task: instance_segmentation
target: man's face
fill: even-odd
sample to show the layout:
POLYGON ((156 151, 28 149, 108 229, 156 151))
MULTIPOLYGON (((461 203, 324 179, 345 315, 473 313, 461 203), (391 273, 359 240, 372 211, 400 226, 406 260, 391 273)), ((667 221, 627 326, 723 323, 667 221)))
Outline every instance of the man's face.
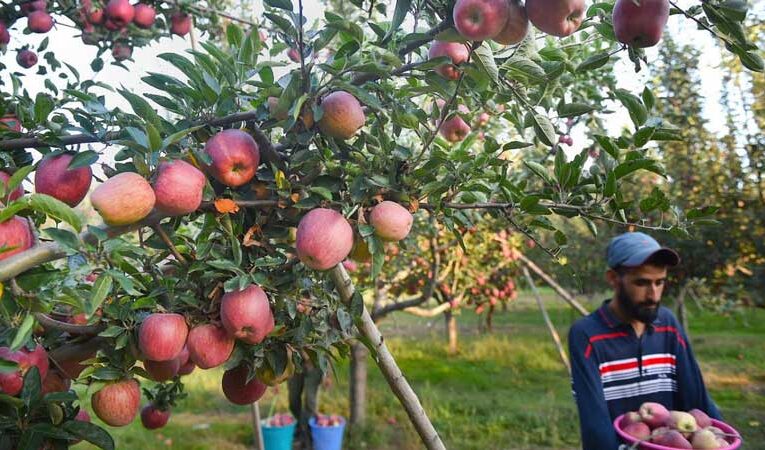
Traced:
POLYGON ((621 310, 627 315, 630 320, 638 320, 647 324, 651 323, 656 319, 666 279, 667 271, 666 267, 659 267, 651 265, 643 265, 627 271, 624 275, 615 277, 613 285, 616 290, 616 298, 621 310))

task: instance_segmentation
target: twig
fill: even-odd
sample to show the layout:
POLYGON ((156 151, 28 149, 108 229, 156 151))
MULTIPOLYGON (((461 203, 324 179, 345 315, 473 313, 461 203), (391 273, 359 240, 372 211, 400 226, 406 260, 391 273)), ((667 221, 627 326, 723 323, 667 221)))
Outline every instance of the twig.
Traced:
POLYGON ((161 224, 156 224, 151 227, 160 237, 167 246, 178 262, 182 264, 186 264, 187 262, 185 258, 181 255, 177 248, 162 227, 161 224))
POLYGON ((426 37, 413 41, 402 48, 399 52, 399 56, 403 58, 405 56, 421 46, 433 40, 435 36, 444 31, 450 27, 452 23, 451 16, 446 16, 448 17, 443 20, 437 25, 426 33, 426 37))
POLYGON ((302 82, 303 92, 308 93, 310 89, 310 82, 306 71, 305 62, 304 46, 303 29, 303 4, 302 0, 298 0, 298 6, 299 12, 298 19, 299 23, 298 30, 298 44, 300 55, 301 76, 302 82))

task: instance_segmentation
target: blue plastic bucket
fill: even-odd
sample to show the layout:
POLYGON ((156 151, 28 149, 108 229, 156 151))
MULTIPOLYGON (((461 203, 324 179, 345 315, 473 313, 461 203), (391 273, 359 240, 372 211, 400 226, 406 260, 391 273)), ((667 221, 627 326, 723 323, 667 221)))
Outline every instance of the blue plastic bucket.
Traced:
POLYGON ((344 431, 346 422, 344 417, 341 424, 336 426, 324 427, 317 426, 315 418, 313 417, 309 419, 309 425, 311 432, 313 446, 314 450, 341 450, 344 431))
POLYGON ((263 436, 264 446, 264 450, 292 450, 293 439, 296 425, 294 422, 292 424, 278 427, 274 426, 269 426, 264 423, 261 424, 261 428, 263 436))

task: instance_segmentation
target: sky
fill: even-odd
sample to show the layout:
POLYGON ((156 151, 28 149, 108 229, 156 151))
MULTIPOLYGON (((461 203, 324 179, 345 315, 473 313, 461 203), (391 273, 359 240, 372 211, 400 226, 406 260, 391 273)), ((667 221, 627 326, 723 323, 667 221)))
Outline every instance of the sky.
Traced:
MULTIPOLYGON (((128 62, 129 71, 110 64, 111 56, 105 55, 107 63, 103 70, 94 74, 89 67, 96 53, 95 47, 83 46, 78 36, 80 31, 59 24, 55 32, 55 39, 50 39, 49 50, 54 52, 58 58, 76 67, 82 77, 104 82, 116 87, 121 86, 132 92, 142 92, 153 90, 142 82, 140 78, 149 71, 180 75, 172 65, 156 57, 161 53, 170 52, 181 53, 190 48, 190 39, 177 37, 165 38, 149 47, 134 49, 133 62, 128 62)), ((709 56, 700 61, 702 90, 706 98, 704 114, 709 121, 710 130, 719 134, 725 132, 723 120, 716 120, 715 115, 720 111, 719 104, 722 82, 722 74, 719 68, 719 52, 708 32, 696 29, 696 24, 681 16, 675 15, 670 17, 666 32, 671 34, 681 44, 690 44, 702 49, 702 54, 709 56)), ((25 20, 21 19, 11 31, 12 40, 8 50, 0 60, 13 70, 21 70, 15 62, 15 49, 30 43, 36 47, 44 37, 39 35, 25 35, 19 31, 25 27, 25 20)), ((636 74, 623 51, 621 59, 615 66, 620 86, 637 94, 642 90, 646 75, 646 69, 636 74)), ((632 125, 624 108, 616 107, 617 112, 608 122, 609 134, 618 135, 623 127, 632 125)), ((45 76, 36 75, 36 69, 25 70, 24 88, 33 95, 42 90, 45 76)), ((576 144, 566 150, 570 156, 577 153, 584 147, 592 144, 587 140, 585 127, 576 127, 571 134, 576 144)), ((304 12, 310 24, 323 15, 323 5, 316 0, 305 0, 304 12)), ((118 94, 104 91, 108 107, 119 106, 130 110, 126 101, 118 94)), ((262 17, 262 2, 256 2, 255 17, 262 17)), ((647 50, 649 61, 657 58, 656 48, 647 50)), ((697 2, 690 0, 679 0, 680 6, 685 8, 697 2)), ((755 2, 755 9, 764 10, 763 2, 755 2)), ((403 26, 411 29, 411 22, 405 22, 403 26)))

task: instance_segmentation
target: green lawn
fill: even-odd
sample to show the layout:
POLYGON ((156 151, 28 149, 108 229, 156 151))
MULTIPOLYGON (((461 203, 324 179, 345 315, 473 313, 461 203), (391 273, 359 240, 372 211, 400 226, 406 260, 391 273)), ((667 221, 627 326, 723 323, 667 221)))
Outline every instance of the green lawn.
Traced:
MULTIPOLYGON (((507 311, 499 314, 492 334, 479 334, 477 316, 470 311, 460 314, 460 353, 454 357, 446 353, 443 318, 424 319, 402 313, 380 324, 388 345, 449 449, 469 450, 518 449, 575 449, 579 442, 577 413, 572 399, 568 377, 533 301, 524 296, 507 311)), ((765 449, 765 310, 750 310, 745 313, 722 317, 692 310, 689 318, 691 339, 713 396, 729 422, 738 428, 747 442, 746 449, 765 449)), ((251 418, 249 408, 232 405, 223 398, 219 383, 221 371, 197 371, 187 381, 188 397, 176 409, 167 428, 152 432, 143 429, 137 419, 129 428, 112 429, 119 449, 171 448, 184 449, 252 449, 251 418)), ((368 394, 368 425, 347 435, 345 449, 406 450, 423 448, 403 411, 371 360, 368 394)), ((339 367, 332 387, 321 392, 320 405, 323 412, 347 415, 348 408, 347 363, 339 367)), ((549 292, 543 291, 551 317, 565 340, 568 327, 578 316, 549 292)), ((286 411, 286 384, 277 392, 269 391, 260 403, 264 415, 274 398, 278 412, 286 411)), ((78 448, 91 448, 82 443, 78 448)))

